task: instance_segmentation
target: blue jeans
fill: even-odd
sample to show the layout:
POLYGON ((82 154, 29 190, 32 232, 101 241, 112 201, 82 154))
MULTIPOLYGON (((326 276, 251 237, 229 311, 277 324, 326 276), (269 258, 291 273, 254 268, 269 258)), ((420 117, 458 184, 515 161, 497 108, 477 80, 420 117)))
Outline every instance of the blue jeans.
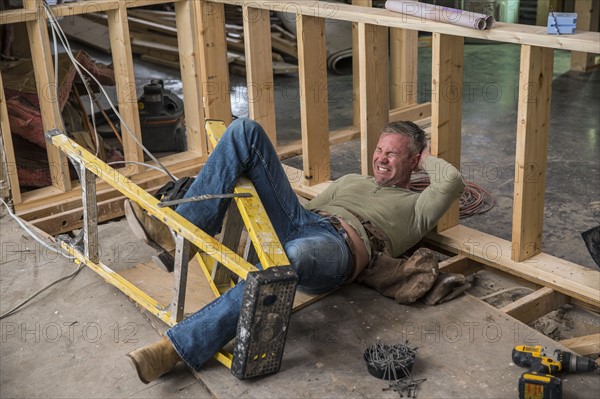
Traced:
MULTIPOLYGON (((187 193, 186 197, 208 194, 232 193, 239 176, 244 175, 252 181, 292 266, 299 278, 299 287, 309 293, 317 294, 328 292, 345 284, 351 276, 352 254, 344 239, 331 224, 328 219, 303 208, 291 187, 273 146, 261 126, 255 122, 247 119, 237 119, 227 129, 187 193)), ((182 359, 196 371, 221 348, 235 337, 243 297, 244 280, 197 312, 168 330, 166 334, 182 359)), ((215 199, 179 205, 175 211, 209 234, 214 235, 220 231, 226 211, 232 199, 215 199)))

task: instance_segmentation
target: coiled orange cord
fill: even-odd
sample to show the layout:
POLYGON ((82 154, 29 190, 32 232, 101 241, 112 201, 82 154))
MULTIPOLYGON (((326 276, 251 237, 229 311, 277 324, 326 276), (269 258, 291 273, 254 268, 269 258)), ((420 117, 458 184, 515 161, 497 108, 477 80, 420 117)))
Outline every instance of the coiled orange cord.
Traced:
MULTIPOLYGON (((495 201, 490 192, 472 182, 465 182, 466 184, 465 189, 459 203, 460 215, 460 219, 487 212, 494 207, 495 201)), ((419 177, 411 182, 409 187, 412 191, 421 192, 425 190, 430 184, 428 177, 419 177)))

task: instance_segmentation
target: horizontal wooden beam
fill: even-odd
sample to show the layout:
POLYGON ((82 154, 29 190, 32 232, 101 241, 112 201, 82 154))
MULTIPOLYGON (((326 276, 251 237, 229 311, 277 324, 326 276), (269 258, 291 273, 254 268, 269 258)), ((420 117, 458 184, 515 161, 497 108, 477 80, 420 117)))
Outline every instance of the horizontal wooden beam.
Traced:
MULTIPOLYGON (((413 121, 425 128, 421 122, 426 121, 425 125, 431 125, 428 119, 431 115, 431 103, 427 102, 407 107, 393 109, 389 111, 389 121, 408 120, 413 121)), ((329 146, 340 144, 359 138, 360 138, 360 129, 354 126, 351 126, 329 131, 329 146)), ((290 144, 278 146, 277 151, 281 160, 290 158, 302 154, 302 141, 300 140, 290 144)))
MULTIPOLYGON (((101 12, 118 9, 122 0, 89 0, 80 2, 72 2, 56 5, 50 7, 52 12, 56 17, 77 15, 90 13, 101 12)), ((5 24, 32 21, 38 19, 38 14, 36 11, 21 9, 13 9, 0 12, 0 25, 5 24)), ((165 4, 177 2, 185 0, 145 0, 141 1, 128 1, 124 7, 131 8, 161 4, 165 4)))
POLYGON ((7 10, 0 12, 0 25, 7 24, 17 23, 36 20, 38 16, 37 10, 13 9, 11 10, 7 10))
POLYGON ((525 279, 537 284, 554 289, 554 290, 592 305, 597 309, 600 309, 600 272, 542 253, 534 256, 522 262, 516 262, 511 259, 511 242, 464 226, 459 225, 439 233, 430 232, 424 240, 430 241, 434 244, 463 255, 471 259, 525 279))
POLYGON ((600 309, 597 308, 590 304, 574 298, 571 298, 570 303, 570 305, 584 309, 591 312, 596 313, 600 316, 600 309))
POLYGON ((436 33, 510 43, 531 45, 566 50, 572 50, 593 53, 600 53, 598 45, 600 38, 600 33, 583 31, 573 35, 547 35, 545 26, 536 26, 496 22, 492 29, 481 31, 442 22, 438 22, 393 12, 379 8, 362 7, 339 3, 309 1, 293 2, 251 0, 253 1, 229 0, 213 0, 213 2, 235 5, 243 5, 275 11, 290 12, 330 19, 348 21, 413 30, 436 33))
POLYGON ((502 311, 520 321, 527 324, 535 320, 569 302, 569 298, 547 287, 544 287, 523 297, 512 303, 500 309, 502 311))
MULTIPOLYGON (((63 213, 81 206, 81 191, 78 181, 74 181, 72 190, 68 192, 58 192, 57 188, 47 187, 23 194, 23 203, 15 206, 16 214, 23 219, 32 221, 55 214, 63 213)), ((181 177, 195 175, 200 169, 206 158, 192 152, 178 153, 179 162, 175 164, 175 158, 171 156, 162 159, 163 164, 176 176, 181 177)), ((156 170, 149 170, 130 177, 135 183, 144 188, 166 183, 168 179, 164 173, 156 170)), ((120 194, 105 182, 99 181, 97 185, 97 195, 98 201, 105 201, 120 194)))
MULTIPOLYGON (((329 132, 329 144, 330 146, 347 142, 356 139, 360 137, 360 130, 356 127, 352 126, 335 130, 329 132)), ((280 160, 287 159, 298 155, 302 155, 303 152, 302 147, 302 141, 298 140, 289 144, 280 146, 277 147, 277 152, 280 160)))
POLYGON ((119 8, 119 0, 87 0, 89 1, 77 2, 70 2, 63 4, 51 6, 52 13, 56 16, 68 16, 77 15, 95 12, 103 12, 111 10, 115 10, 119 8))
MULTIPOLYGON (((340 3, 318 2, 309 1, 292 3, 279 1, 266 1, 214 0, 213 2, 238 6, 243 5, 276 11, 295 12, 306 15, 330 19, 357 22, 436 33, 510 43, 535 45, 536 46, 598 54, 600 50, 597 44, 600 40, 600 32, 579 31, 574 35, 547 35, 545 26, 537 26, 497 22, 492 29, 482 31, 440 22, 431 21, 388 11, 383 9, 354 6, 340 3)), ((88 2, 70 3, 51 7, 56 16, 81 14, 89 11, 91 2, 96 8, 92 11, 114 9, 119 0, 97 0, 88 2)), ((37 19, 37 13, 20 10, 9 10, 0 13, 0 24, 29 21, 37 19)), ((172 3, 174 0, 148 0, 143 2, 130 1, 127 7, 135 7, 154 4, 172 3)))
MULTIPOLYGON (((79 207, 71 210, 31 221, 30 223, 50 235, 53 236, 81 228, 83 223, 83 207, 79 207)), ((120 196, 101 201, 97 203, 97 221, 100 223, 114 219, 123 216, 124 212, 124 204, 125 196, 120 196)), ((161 186, 146 189, 147 192, 153 193, 157 191, 161 186)))
POLYGON ((438 267, 440 272, 454 273, 461 274, 467 276, 476 272, 483 269, 482 265, 468 258, 463 255, 457 255, 447 259, 439 263, 438 267))
POLYGON ((331 182, 326 182, 311 186, 304 184, 303 173, 302 169, 295 168, 287 165, 283 165, 284 170, 292 187, 297 194, 304 198, 311 199, 318 195, 322 192, 328 187, 331 182))
POLYGON ((578 337, 559 341, 560 344, 577 353, 583 356, 596 354, 600 354, 600 334, 593 334, 586 336, 578 337))
POLYGON ((391 121, 400 121, 398 120, 407 121, 415 121, 431 117, 432 111, 431 102, 427 102, 425 103, 416 104, 409 106, 390 110, 389 119, 391 121))

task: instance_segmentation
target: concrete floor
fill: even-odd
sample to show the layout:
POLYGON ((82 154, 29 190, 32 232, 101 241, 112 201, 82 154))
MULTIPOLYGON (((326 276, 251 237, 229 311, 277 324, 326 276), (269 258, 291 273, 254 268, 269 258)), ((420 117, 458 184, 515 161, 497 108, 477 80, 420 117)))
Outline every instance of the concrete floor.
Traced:
MULTIPOLYGON (((88 268, 84 268, 77 276, 50 288, 24 307, 19 312, 0 321, 0 398, 80 398, 85 397, 106 398, 127 397, 150 398, 211 398, 210 394, 185 367, 180 366, 178 372, 149 385, 141 384, 124 354, 142 345, 154 341, 160 336, 134 303, 88 268)), ((69 274, 76 269, 75 264, 36 243, 2 209, 0 218, 1 230, 0 244, 2 249, 0 260, 0 313, 6 312, 38 290, 60 277, 69 274)), ((149 258, 153 252, 142 243, 132 240, 130 231, 124 222, 112 222, 100 226, 101 258, 117 271, 149 258)))
MULTIPOLYGON (((124 355, 128 351, 155 340, 158 336, 150 322, 132 302, 88 269, 84 269, 74 278, 50 289, 27 305, 19 312, 0 321, 0 397, 211 397, 211 393, 184 367, 147 386, 137 380, 124 355)), ((600 224, 600 119, 600 69, 587 74, 568 73, 569 52, 556 51, 555 75, 549 145, 545 230, 542 245, 545 252, 592 268, 596 267, 582 241, 580 233, 600 224)), ((464 224, 506 239, 510 238, 517 102, 513 90, 518 81, 519 46, 503 44, 467 44, 465 51, 465 83, 473 90, 463 98, 463 174, 492 192, 499 204, 488 213, 465 220, 464 224)), ((72 271, 75 266, 41 249, 3 212, 0 221, 0 313, 4 312, 56 278, 72 271)), ((119 268, 148 260, 153 252, 132 238, 123 221, 101 225, 102 260, 119 268)), ((283 144, 299 139, 299 121, 297 99, 292 94, 298 77, 277 77, 278 142, 283 144)), ((350 125, 350 76, 331 76, 329 105, 332 128, 350 125)), ((333 148, 333 178, 357 169, 357 143, 352 142, 333 148)), ((337 320, 336 301, 366 294, 363 287, 351 286, 314 310, 307 308, 306 317, 314 313, 337 320)), ((141 82, 161 76, 177 91, 176 71, 164 70, 157 75, 157 68, 142 66, 135 75, 141 82)), ((232 94, 234 114, 244 116, 248 113, 241 81, 235 79, 232 94)), ((400 331, 390 332, 385 321, 370 318, 369 327, 375 337, 382 335, 394 339, 402 337, 400 331)), ((430 396, 482 397, 470 391, 455 391, 433 385, 428 392, 430 396)), ((423 47, 420 51, 420 82, 429 82, 430 49, 423 47)), ((516 380, 511 378, 506 388, 489 387, 491 397, 514 397, 516 380)), ((242 390, 219 391, 220 396, 257 396, 250 386, 242 385, 242 390)), ((323 396, 323 391, 296 391, 279 391, 280 397, 323 396)), ((585 380, 586 389, 577 393, 581 397, 590 397, 600 390, 596 380, 585 380)), ((388 311, 395 313, 424 311, 417 306, 388 311)), ((420 101, 428 101, 428 83, 420 89, 420 101)), ((379 386, 363 396, 379 398, 382 394, 379 386)), ((347 396, 349 392, 337 390, 327 396, 347 396)), ((442 347, 446 356, 452 358, 452 346, 442 347)), ((309 351, 316 357, 328 358, 316 349, 309 351)), ((362 305, 352 312, 371 311, 362 305)), ((509 356, 507 352, 500 362, 509 364, 509 356)), ((299 157, 286 161, 298 165, 299 157)), ((236 381, 230 379, 231 387, 240 387, 236 381)), ((296 341, 311 345, 296 335, 296 341)), ((479 364, 480 372, 485 372, 485 365, 479 364)))

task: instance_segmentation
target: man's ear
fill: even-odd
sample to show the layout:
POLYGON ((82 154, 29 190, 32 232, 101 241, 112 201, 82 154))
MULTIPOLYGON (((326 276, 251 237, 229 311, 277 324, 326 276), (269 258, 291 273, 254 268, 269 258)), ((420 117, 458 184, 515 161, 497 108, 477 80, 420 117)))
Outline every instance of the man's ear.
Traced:
POLYGON ((421 155, 420 153, 414 155, 413 156, 410 161, 410 166, 412 171, 416 171, 418 167, 421 155))

